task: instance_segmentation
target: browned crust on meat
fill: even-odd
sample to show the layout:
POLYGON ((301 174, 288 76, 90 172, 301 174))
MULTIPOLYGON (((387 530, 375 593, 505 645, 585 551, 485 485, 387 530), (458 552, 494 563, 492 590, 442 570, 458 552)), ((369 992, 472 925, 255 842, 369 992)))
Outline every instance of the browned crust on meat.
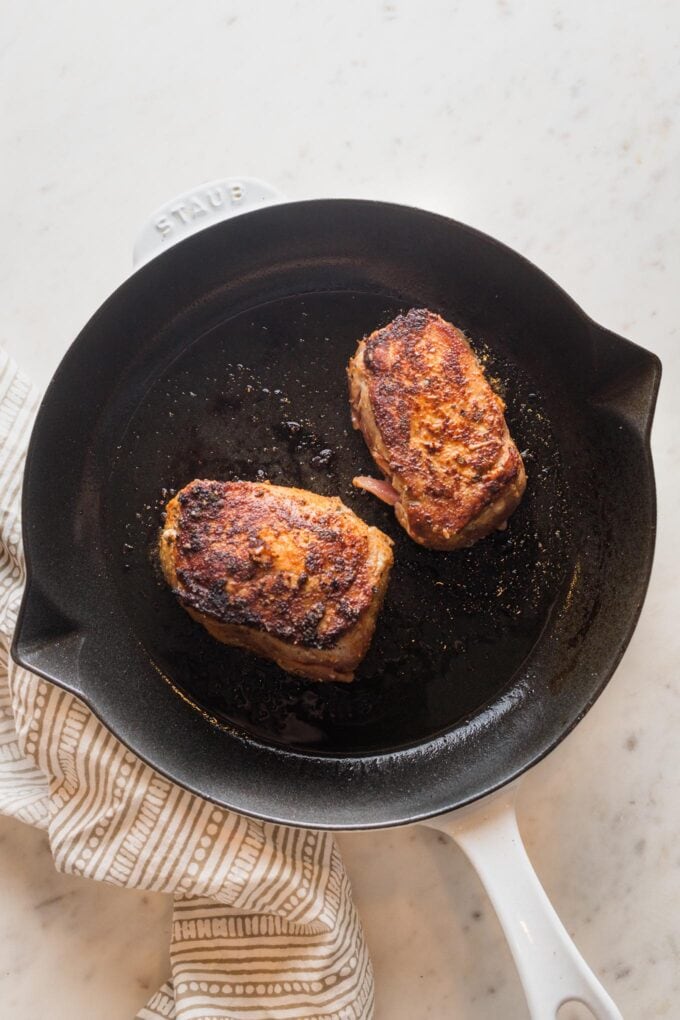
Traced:
POLYGON ((399 496, 394 513, 409 535, 419 543, 435 549, 452 549, 467 546, 502 525, 521 499, 526 483, 523 461, 509 434, 504 416, 505 404, 491 388, 462 331, 426 309, 414 309, 362 340, 348 367, 353 422, 363 433, 375 460, 399 496))
POLYGON ((377 529, 368 526, 338 499, 319 496, 302 490, 261 483, 194 480, 169 501, 159 545, 163 573, 181 604, 218 639, 275 659, 292 672, 324 679, 348 679, 368 648, 393 561, 390 539, 377 529))

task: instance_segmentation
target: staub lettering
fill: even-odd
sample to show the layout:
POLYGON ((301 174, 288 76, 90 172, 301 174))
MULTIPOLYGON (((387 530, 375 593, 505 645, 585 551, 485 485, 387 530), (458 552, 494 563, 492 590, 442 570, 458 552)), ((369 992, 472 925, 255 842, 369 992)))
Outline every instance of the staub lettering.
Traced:
POLYGON ((197 219, 210 213, 212 209, 218 209, 226 203, 233 205, 239 204, 244 199, 244 188, 239 182, 228 185, 218 185, 190 195, 167 209, 165 213, 155 220, 155 228, 163 237, 167 237, 176 229, 192 223, 197 219))

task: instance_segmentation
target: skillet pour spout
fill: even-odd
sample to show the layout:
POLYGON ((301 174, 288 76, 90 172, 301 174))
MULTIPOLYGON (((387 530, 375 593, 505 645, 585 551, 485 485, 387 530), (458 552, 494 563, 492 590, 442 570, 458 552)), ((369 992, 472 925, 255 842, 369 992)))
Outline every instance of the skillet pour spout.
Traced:
POLYGON ((642 438, 648 439, 651 429, 656 401, 662 373, 661 361, 656 355, 601 326, 593 324, 595 341, 598 353, 599 369, 592 398, 594 403, 614 409, 629 423, 637 428, 642 438))

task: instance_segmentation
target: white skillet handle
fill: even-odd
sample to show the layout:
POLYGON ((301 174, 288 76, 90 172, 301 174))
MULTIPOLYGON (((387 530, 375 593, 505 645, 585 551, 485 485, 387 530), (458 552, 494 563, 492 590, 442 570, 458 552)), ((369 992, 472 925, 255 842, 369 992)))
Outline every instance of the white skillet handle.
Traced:
POLYGON ((205 183, 178 196, 157 210, 149 219, 137 237, 133 251, 134 267, 138 268, 176 243, 206 227, 239 214, 267 205, 285 201, 284 196, 270 185, 255 178, 247 177, 230 177, 205 183))
POLYGON ((560 1006, 569 1001, 583 1002, 598 1020, 622 1020, 621 1013, 577 950, 547 897, 526 853, 518 828, 515 809, 515 789, 511 787, 471 807, 428 821, 428 825, 450 835, 459 845, 475 868, 484 885, 505 933, 526 995, 531 1020, 554 1020, 560 1006))

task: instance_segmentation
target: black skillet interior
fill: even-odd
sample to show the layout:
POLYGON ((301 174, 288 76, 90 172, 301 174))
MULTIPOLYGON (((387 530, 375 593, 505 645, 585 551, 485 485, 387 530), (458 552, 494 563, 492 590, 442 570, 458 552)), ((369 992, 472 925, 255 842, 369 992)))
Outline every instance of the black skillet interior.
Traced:
POLYGON ((24 513, 31 582, 16 648, 19 658, 82 695, 120 737, 161 771, 229 807, 295 823, 341 826, 387 824, 456 806, 508 780, 555 745, 599 693, 620 655, 639 611, 651 562, 654 524, 653 483, 646 440, 659 370, 651 355, 593 325, 554 284, 518 256, 475 231, 425 213, 368 202, 315 202, 270 209, 215 227, 179 246, 129 280, 92 320, 67 356, 44 402, 28 460, 24 513), (341 496, 357 513, 395 539, 395 569, 373 643, 353 685, 317 684, 286 675, 276 666, 216 643, 178 607, 159 575, 155 551, 163 504, 170 493, 195 477, 261 479, 341 496), (444 554, 418 548, 397 526, 390 508, 351 488, 352 475, 375 470, 361 437, 351 429, 344 369, 358 338, 414 305, 431 307, 464 328, 507 404, 510 429, 525 457, 529 480, 525 498, 507 528, 466 551, 444 554), (45 527, 51 480, 58 481, 63 505, 55 530, 45 527))
POLYGON ((106 523, 111 567, 138 635, 157 666, 190 697, 216 717, 260 738, 296 748, 343 754, 374 752, 422 741, 475 713, 503 690, 536 643, 570 562, 573 525, 565 478, 547 411, 535 382, 502 351, 478 342, 477 347, 508 402, 510 424, 526 460, 531 479, 526 500, 508 528, 470 550, 448 555, 419 548, 398 527, 391 509, 351 487, 354 474, 376 472, 362 438, 350 425, 345 366, 360 337, 406 308, 391 295, 348 291, 292 296, 263 304, 218 324, 185 349, 153 382, 122 435, 108 485, 109 499, 106 523), (155 565, 161 508, 168 495, 195 477, 270 481, 339 496, 365 520, 385 530, 395 540, 395 567, 373 645, 352 686, 313 683, 288 676, 277 666, 216 642, 180 609, 155 565))

